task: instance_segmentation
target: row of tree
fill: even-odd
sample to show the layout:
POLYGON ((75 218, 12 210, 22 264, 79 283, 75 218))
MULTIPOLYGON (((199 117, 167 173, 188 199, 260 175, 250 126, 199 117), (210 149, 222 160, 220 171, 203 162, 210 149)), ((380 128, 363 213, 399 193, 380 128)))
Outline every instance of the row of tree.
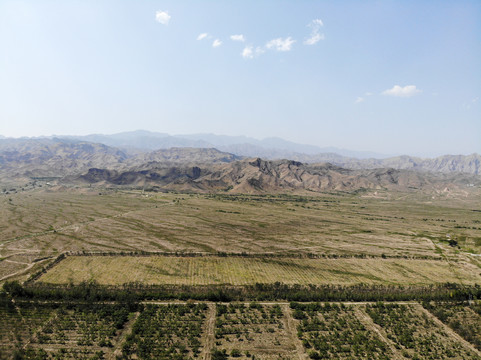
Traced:
POLYGON ((17 282, 5 282, 2 289, 11 296, 17 298, 45 300, 57 300, 112 301, 133 302, 147 300, 192 300, 221 302, 236 301, 273 301, 277 300, 307 302, 322 301, 441 301, 481 299, 481 285, 470 286, 451 283, 423 286, 368 285, 362 284, 348 286, 336 285, 289 285, 278 282, 270 284, 259 284, 242 286, 220 285, 184 285, 180 286, 170 285, 146 285, 138 283, 131 283, 119 286, 105 286, 92 282, 84 282, 78 285, 54 285, 36 282, 23 285, 17 282))

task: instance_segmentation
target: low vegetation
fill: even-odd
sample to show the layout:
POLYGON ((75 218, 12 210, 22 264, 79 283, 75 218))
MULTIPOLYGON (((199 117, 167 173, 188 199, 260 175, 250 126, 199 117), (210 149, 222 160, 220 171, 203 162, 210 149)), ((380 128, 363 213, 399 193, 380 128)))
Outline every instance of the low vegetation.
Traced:
POLYGON ((295 195, 289 194, 241 195, 219 194, 205 195, 146 192, 123 189, 56 188, 52 190, 42 188, 5 195, 0 200, 0 229, 2 236, 0 243, 0 280, 25 280, 63 252, 126 252, 233 253, 316 256, 436 259, 444 259, 468 267, 479 276, 481 272, 481 260, 467 253, 481 254, 481 226, 479 222, 480 197, 475 193, 467 196, 442 192, 433 195, 420 193, 379 191, 339 192, 295 195), (450 246, 450 240, 456 241, 458 246, 450 246))
POLYGON ((425 285, 446 282, 456 282, 464 284, 475 284, 479 277, 476 270, 461 263, 453 267, 449 262, 441 260, 365 258, 295 258, 220 256, 144 256, 140 257, 124 256, 69 256, 38 279, 42 282, 52 284, 78 284, 84 281, 94 281, 104 285, 119 285, 136 282, 145 284, 194 285, 226 284, 235 285, 252 285, 258 283, 268 283, 282 282, 286 284, 312 285, 333 284, 339 285, 370 284, 425 285))
POLYGON ((444 323, 446 324, 466 340, 473 344, 478 350, 481 350, 481 303, 469 302, 424 302, 423 306, 444 323))
POLYGON ((232 357, 243 359, 254 357, 256 359, 294 359, 296 355, 296 348, 290 336, 285 315, 280 305, 262 305, 258 303, 253 303, 247 304, 241 303, 227 305, 221 304, 217 305, 216 321, 215 326, 215 342, 216 348, 220 351, 224 351, 232 357))
POLYGON ((143 359, 170 360, 193 359, 198 358, 200 353, 201 339, 207 306, 204 304, 188 304, 184 305, 165 305, 161 306, 151 305, 147 305, 133 326, 132 332, 127 338, 122 347, 122 359, 143 359))
POLYGON ((327 304, 312 303, 308 304, 292 303, 293 317, 298 321, 297 334, 303 345, 307 351, 311 359, 380 359, 387 360, 392 358, 392 352, 376 333, 365 327, 356 316, 355 311, 353 306, 346 306, 343 304, 327 304))
POLYGON ((479 358, 475 352, 462 344, 451 336, 429 316, 421 310, 419 305, 388 304, 379 303, 372 305, 367 305, 365 309, 376 325, 379 325, 386 334, 388 339, 394 343, 396 348, 400 351, 404 357, 414 359, 470 359, 479 358))
POLYGON ((107 188, 53 188, 46 187, 9 192, 0 200, 0 283, 0 359, 260 359, 271 360, 308 358, 361 359, 479 359, 480 298, 481 248, 480 202, 475 189, 470 194, 370 191, 288 194, 187 194, 107 188))

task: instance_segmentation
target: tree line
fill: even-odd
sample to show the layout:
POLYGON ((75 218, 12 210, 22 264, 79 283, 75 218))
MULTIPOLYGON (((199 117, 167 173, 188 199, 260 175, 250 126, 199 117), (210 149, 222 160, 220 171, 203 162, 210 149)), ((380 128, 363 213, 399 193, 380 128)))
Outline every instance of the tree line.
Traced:
POLYGON ((189 300, 223 302, 236 301, 297 301, 301 302, 334 301, 344 302, 349 301, 357 302, 366 301, 461 301, 481 299, 481 285, 465 285, 450 283, 422 286, 376 285, 360 284, 347 286, 339 285, 289 285, 278 282, 269 284, 260 284, 240 286, 222 285, 149 285, 138 283, 130 283, 118 286, 110 286, 100 285, 94 282, 83 282, 77 285, 53 285, 39 282, 24 284, 14 281, 3 284, 3 291, 12 297, 33 300, 92 301, 130 301, 134 302, 149 300, 189 300))

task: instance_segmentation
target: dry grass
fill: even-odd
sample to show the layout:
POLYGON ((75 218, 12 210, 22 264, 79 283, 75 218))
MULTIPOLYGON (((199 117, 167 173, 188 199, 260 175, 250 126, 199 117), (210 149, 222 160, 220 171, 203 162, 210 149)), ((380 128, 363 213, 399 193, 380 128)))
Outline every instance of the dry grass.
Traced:
MULTIPOLYGON (((302 197, 276 195, 254 196, 221 196, 149 193, 92 189, 60 189, 56 191, 35 190, 6 195, 0 199, 0 258, 7 258, 14 254, 30 254, 34 258, 57 255, 66 251, 130 251, 135 250, 158 251, 232 252, 294 254, 303 253, 356 255, 363 254, 378 256, 382 255, 447 257, 472 262, 476 261, 465 256, 465 252, 481 253, 481 225, 478 211, 481 207, 481 197, 476 193, 457 198, 441 194, 434 197, 423 194, 382 192, 317 194, 302 197), (460 249, 449 247, 446 234, 459 241, 460 249)), ((0 272, 9 274, 6 263, 0 261, 0 272)))
POLYGON ((473 285, 479 279, 476 269, 458 264, 451 266, 447 261, 425 260, 390 259, 298 259, 276 258, 208 257, 165 257, 157 256, 141 257, 119 256, 70 256, 48 271, 39 281, 58 284, 67 283, 76 283, 93 280, 101 284, 117 285, 132 282, 139 282, 149 284, 201 285, 214 284, 222 284, 243 285, 259 283, 273 283, 277 281, 289 284, 338 284, 347 285, 359 283, 376 284, 428 284, 448 282, 456 282, 473 285))

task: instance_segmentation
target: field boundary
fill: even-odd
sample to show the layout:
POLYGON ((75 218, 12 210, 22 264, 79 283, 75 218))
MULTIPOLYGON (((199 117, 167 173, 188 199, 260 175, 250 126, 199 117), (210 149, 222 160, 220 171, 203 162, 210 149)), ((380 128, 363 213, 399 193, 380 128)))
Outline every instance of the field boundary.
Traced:
POLYGON ((63 253, 56 257, 57 258, 35 273, 30 276, 24 283, 26 285, 30 283, 32 283, 36 281, 44 274, 48 272, 48 271, 67 258, 67 253, 63 253))

